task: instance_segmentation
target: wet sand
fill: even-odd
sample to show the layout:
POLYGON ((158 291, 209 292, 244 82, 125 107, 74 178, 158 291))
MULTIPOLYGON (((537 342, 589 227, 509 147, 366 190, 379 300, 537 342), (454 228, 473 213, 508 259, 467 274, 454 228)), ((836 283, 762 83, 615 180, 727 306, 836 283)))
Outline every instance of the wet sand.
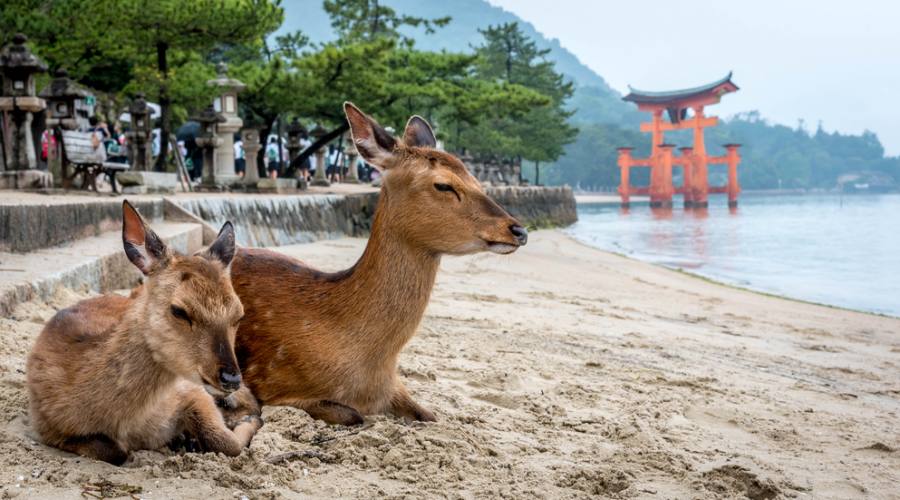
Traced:
MULTIPOLYGON (((77 498, 87 486, 124 494, 128 485, 140 487, 142 498, 448 497, 643 498, 898 498, 900 484, 900 320, 796 302, 734 289, 583 246, 558 231, 534 232, 530 244, 511 256, 482 255, 445 259, 425 320, 400 359, 402 376, 416 399, 438 414, 437 424, 411 424, 389 417, 373 417, 361 428, 331 427, 311 420, 303 411, 282 407, 265 408, 266 424, 240 458, 142 450, 120 469, 37 445, 28 429, 24 380, 25 356, 43 324, 57 309, 74 303, 82 295, 62 289, 51 303, 23 303, 11 319, 0 319, 0 496, 77 498)), ((326 269, 346 267, 361 253, 365 240, 343 239, 278 249, 326 269)))

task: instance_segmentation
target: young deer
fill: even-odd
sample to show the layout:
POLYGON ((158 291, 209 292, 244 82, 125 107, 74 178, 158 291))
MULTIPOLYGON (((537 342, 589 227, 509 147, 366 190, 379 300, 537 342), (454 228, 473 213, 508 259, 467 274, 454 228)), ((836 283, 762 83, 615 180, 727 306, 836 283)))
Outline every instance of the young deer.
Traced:
POLYGON ((480 184, 456 157, 436 149, 435 136, 426 121, 416 115, 409 120, 402 138, 398 140, 352 104, 346 103, 344 108, 355 144, 362 157, 385 174, 368 244, 360 260, 350 269, 334 273, 321 273, 288 256, 261 249, 238 249, 232 269, 233 284, 243 303, 247 320, 239 327, 237 353, 248 385, 263 404, 296 406, 327 422, 349 425, 362 423, 364 414, 387 413, 411 419, 433 421, 435 416, 412 400, 397 375, 397 355, 414 334, 426 308, 442 254, 462 255, 482 251, 509 254, 527 242, 527 232, 519 223, 485 194, 480 184))
POLYGON ((147 225, 127 200, 123 205, 123 243, 128 259, 148 277, 145 284, 135 289, 128 298, 112 294, 83 301, 56 314, 44 328, 30 354, 27 365, 27 382, 30 398, 32 424, 43 442, 70 452, 116 464, 123 464, 131 450, 160 448, 184 432, 194 437, 204 450, 237 456, 261 425, 257 403, 246 388, 241 388, 241 376, 234 353, 234 337, 244 310, 230 283, 229 268, 235 249, 233 226, 226 222, 214 243, 205 251, 193 256, 175 255, 147 225), (232 394, 245 405, 248 415, 230 431, 211 394, 222 397, 232 394))

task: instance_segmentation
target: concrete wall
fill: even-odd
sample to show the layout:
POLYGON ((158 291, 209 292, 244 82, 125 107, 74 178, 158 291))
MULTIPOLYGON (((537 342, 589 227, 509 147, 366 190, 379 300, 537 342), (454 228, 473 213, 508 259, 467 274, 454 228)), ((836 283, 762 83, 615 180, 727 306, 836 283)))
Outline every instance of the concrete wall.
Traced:
POLYGON ((569 186, 562 187, 493 187, 487 189, 488 194, 512 215, 520 220, 526 227, 534 228, 565 227, 577 221, 576 204, 574 194, 569 186))
POLYGON ((208 222, 218 230, 224 222, 230 221, 234 224, 238 243, 247 246, 279 246, 347 236, 363 236, 368 234, 378 194, 371 194, 347 196, 339 195, 306 195, 302 196, 282 195, 239 197, 228 196, 195 198, 191 199, 171 198, 189 211, 208 222))
MULTIPOLYGON (((310 195, 300 196, 282 195, 243 197, 228 196, 187 198, 177 197, 172 200, 217 228, 229 220, 235 225, 238 243, 247 246, 279 246, 347 236, 368 236, 378 197, 377 193, 354 195, 310 195)), ((569 225, 577 220, 574 195, 569 187, 494 187, 487 190, 492 197, 525 225, 532 228, 556 227, 569 225)))
MULTIPOLYGON (((122 212, 122 198, 88 200, 86 201, 55 201, 45 204, 0 205, 0 252, 28 252, 98 235, 105 232, 121 228, 122 212)), ((159 220, 163 217, 163 206, 162 199, 134 201, 133 203, 143 216, 151 222, 159 220)))

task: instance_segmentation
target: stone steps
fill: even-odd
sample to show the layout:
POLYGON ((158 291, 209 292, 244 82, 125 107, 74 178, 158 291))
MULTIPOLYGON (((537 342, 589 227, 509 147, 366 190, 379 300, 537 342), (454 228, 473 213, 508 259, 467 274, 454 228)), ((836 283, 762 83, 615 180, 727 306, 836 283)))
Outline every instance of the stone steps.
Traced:
MULTIPOLYGON (((58 287, 65 287, 78 291, 106 292, 112 290, 132 287, 140 282, 141 274, 128 260, 123 250, 121 232, 114 230, 66 244, 37 250, 25 254, 6 252, 0 252, 0 316, 7 317, 19 303, 38 298, 49 301, 58 287)), ((174 249, 182 253, 192 253, 203 247, 203 226, 191 223, 155 222, 151 226, 163 240, 174 249)))

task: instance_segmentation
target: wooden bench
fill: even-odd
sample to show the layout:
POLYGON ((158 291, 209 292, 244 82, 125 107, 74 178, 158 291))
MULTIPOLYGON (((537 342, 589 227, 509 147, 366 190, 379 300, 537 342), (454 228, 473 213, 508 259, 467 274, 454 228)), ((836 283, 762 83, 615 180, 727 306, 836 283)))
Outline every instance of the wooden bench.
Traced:
POLYGON ((118 193, 115 177, 118 172, 125 171, 131 167, 127 164, 103 161, 103 152, 99 150, 105 146, 101 145, 94 149, 91 132, 83 132, 64 130, 62 134, 62 139, 64 155, 63 162, 64 167, 63 174, 65 188, 69 187, 72 181, 78 174, 82 175, 81 188, 97 190, 96 179, 98 175, 105 174, 109 179, 113 192, 118 193), (73 166, 71 174, 67 174, 68 166, 73 166))

